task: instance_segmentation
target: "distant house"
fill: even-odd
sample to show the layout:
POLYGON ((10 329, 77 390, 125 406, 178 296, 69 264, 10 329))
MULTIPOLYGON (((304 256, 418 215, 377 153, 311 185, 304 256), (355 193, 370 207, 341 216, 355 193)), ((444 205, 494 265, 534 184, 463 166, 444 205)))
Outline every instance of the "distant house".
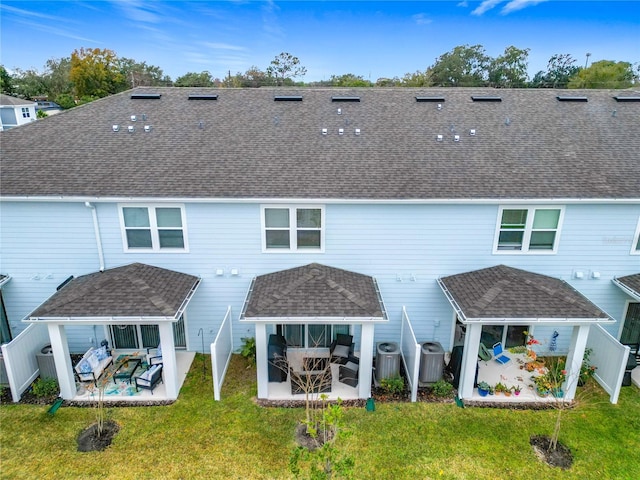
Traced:
POLYGON ((61 106, 54 102, 46 100, 38 100, 37 102, 36 111, 42 111, 48 115, 53 115, 61 112, 63 109, 61 106))
MULTIPOLYGON (((612 337, 631 344, 640 327, 638 290, 626 290, 613 280, 640 273, 640 93, 634 91, 454 88, 448 89, 375 88, 371 89, 226 89, 142 87, 77 107, 51 119, 0 135, 2 181, 0 227, 2 271, 12 279, 1 288, 9 322, 15 336, 30 322, 46 324, 52 336, 76 353, 107 339, 118 350, 152 348, 174 323, 172 348, 197 352, 214 342, 221 326, 230 323, 231 348, 237 350, 246 336, 258 339, 258 398, 281 398, 290 374, 269 376, 270 346, 304 358, 321 351, 326 356, 340 335, 353 337, 352 354, 360 360, 357 385, 341 383, 340 396, 368 397, 380 342, 398 344, 405 368, 417 359, 409 334, 419 342, 438 342, 446 352, 464 346, 460 391, 463 398, 473 398, 478 344, 523 345, 526 331, 533 331, 545 348, 581 360, 591 328, 601 324, 612 337), (138 265, 162 268, 161 278, 182 274, 199 285, 197 291, 179 290, 185 305, 155 319, 134 314, 137 303, 111 292, 126 265, 127 281, 162 305, 170 289, 143 286, 156 272, 138 265), (77 312, 68 304, 56 304, 55 288, 71 277, 100 281, 99 317, 93 323, 92 299, 84 297, 77 312), (108 272, 115 283, 105 282, 97 272, 108 272)), ((74 298, 82 282, 68 282, 64 298, 74 298)), ((76 388, 67 374, 62 394, 72 398, 76 388)))
POLYGON ((31 101, 18 98, 3 94, 0 94, 0 130, 6 130, 35 121, 36 119, 36 102, 31 101))

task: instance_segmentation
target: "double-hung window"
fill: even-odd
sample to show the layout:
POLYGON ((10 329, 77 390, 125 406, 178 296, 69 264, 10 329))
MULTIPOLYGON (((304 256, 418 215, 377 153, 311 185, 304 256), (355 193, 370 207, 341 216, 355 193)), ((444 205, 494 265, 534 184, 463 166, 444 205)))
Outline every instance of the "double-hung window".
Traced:
POLYGON ((157 206, 120 205, 120 212, 121 227, 123 232, 123 243, 125 252, 186 252, 188 248, 186 234, 184 207, 175 205, 157 206))
POLYGON ((501 207, 499 213, 494 248, 494 253, 529 253, 534 254, 555 253, 557 250, 561 225, 563 216, 563 208, 553 207, 501 207))
POLYGON ((262 223, 263 251, 268 252, 324 252, 324 208, 317 206, 281 206, 262 206, 262 223))
POLYGON ((25 118, 30 118, 30 112, 28 107, 23 107, 22 109, 21 107, 22 117, 25 118))

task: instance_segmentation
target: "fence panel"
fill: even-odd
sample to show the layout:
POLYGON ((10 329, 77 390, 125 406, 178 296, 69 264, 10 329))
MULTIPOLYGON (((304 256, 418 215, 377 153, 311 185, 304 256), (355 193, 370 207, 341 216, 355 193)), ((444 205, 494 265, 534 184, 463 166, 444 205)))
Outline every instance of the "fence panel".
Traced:
POLYGON ((411 388, 411 401, 416 403, 419 378, 420 345, 418 344, 408 315, 404 306, 402 307, 401 347, 402 357, 407 374, 407 378, 411 388))
POLYGON ((231 357, 233 349, 233 338, 232 327, 231 308, 229 305, 224 319, 221 325, 217 335, 214 341, 211 345, 211 350, 214 396, 215 401, 220 401, 220 393, 221 389, 231 357))
POLYGON ((31 324, 9 343, 2 345, 2 353, 13 402, 19 402, 22 394, 39 375, 39 370, 35 354, 39 353, 43 346, 49 343, 49 336, 47 327, 45 325, 31 324))
POLYGON ((620 343, 603 328, 599 324, 590 328, 589 336, 587 342, 587 348, 592 348, 592 353, 590 358, 590 362, 597 367, 594 377, 610 396, 610 402, 614 404, 617 402, 628 357, 630 348, 620 343))

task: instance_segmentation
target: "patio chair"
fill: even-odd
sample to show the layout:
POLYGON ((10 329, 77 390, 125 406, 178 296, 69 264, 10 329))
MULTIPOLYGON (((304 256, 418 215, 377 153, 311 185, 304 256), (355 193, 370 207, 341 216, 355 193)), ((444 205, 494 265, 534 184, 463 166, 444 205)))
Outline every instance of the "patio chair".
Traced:
POLYGON ((505 364, 509 362, 511 359, 507 356, 503 354, 503 350, 501 342, 498 342, 493 345, 493 350, 494 358, 497 362, 501 364, 505 364))
POLYGON ((158 383, 163 382, 162 377, 162 363, 151 367, 141 375, 135 378, 136 392, 141 388, 150 390, 153 395, 153 390, 157 385, 158 383))
POLYGON ((359 360, 357 357, 350 355, 347 360, 345 364, 339 366, 339 376, 338 378, 339 382, 343 383, 355 388, 358 384, 359 372, 359 360))
POLYGON ((149 367, 156 365, 162 365, 163 363, 161 346, 160 343, 156 349, 151 348, 147 348, 147 362, 149 367), (156 350, 154 354, 151 353, 152 350, 156 350))
POLYGON ((354 354, 354 349, 353 336, 345 334, 338 334, 330 346, 330 353, 331 363, 345 364, 350 356, 354 354))

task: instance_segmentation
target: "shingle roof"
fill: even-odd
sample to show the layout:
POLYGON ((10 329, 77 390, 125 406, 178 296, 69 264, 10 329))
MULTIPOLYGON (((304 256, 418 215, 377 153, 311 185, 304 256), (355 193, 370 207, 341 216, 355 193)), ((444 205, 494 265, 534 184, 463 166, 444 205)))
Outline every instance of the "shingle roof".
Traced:
POLYGON ((74 278, 54 294, 31 314, 28 318, 95 317, 174 317, 179 311, 185 300, 197 285, 199 279, 194 276, 139 263, 136 263, 111 269, 74 278))
POLYGON ((451 295, 467 319, 556 319, 563 320, 579 319, 584 320, 589 319, 605 321, 609 320, 609 316, 568 284, 562 280, 502 265, 441 278, 440 282, 451 295))
POLYGON ((639 96, 634 91, 452 88, 444 89, 374 88, 350 89, 310 88, 208 89, 144 87, 108 97, 10 131, 0 133, 2 196, 59 196, 88 197, 374 199, 579 198, 614 199, 639 197, 640 173, 640 102, 617 102, 615 96, 639 96), (588 102, 557 101, 557 95, 587 96, 588 102), (131 99, 132 94, 159 93, 159 99, 131 99), (217 100, 188 100, 193 93, 217 96, 217 100), (501 102, 472 101, 472 97, 500 96, 501 102), (303 101, 273 101, 276 96, 301 96, 303 101), (358 97, 360 101, 332 101, 332 97, 358 97), (417 101, 415 97, 431 97, 429 101, 417 101))
POLYGON ((0 106, 24 106, 28 105, 31 106, 36 104, 36 102, 15 97, 10 96, 5 94, 0 94, 0 106))
POLYGON ((615 278, 616 283, 621 284, 640 297, 640 273, 636 273, 638 274, 634 274, 622 277, 615 278))
POLYGON ((308 265, 281 271, 256 277, 244 313, 245 318, 261 317, 384 317, 374 279, 369 276, 314 263, 308 265))

